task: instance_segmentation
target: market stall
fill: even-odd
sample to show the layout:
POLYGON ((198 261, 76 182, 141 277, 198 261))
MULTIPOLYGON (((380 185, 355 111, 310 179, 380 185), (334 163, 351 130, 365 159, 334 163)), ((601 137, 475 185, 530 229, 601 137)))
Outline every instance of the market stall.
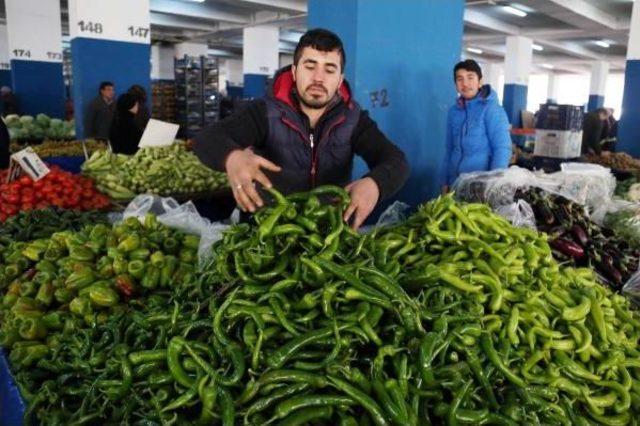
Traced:
POLYGON ((80 231, 66 231, 26 243, 13 243, 4 249, 0 343, 8 352, 11 369, 27 405, 26 419, 41 423, 116 422, 259 424, 415 424, 436 423, 459 424, 632 424, 640 412, 639 315, 627 297, 606 287, 590 266, 576 267, 556 261, 547 234, 512 225, 484 204, 458 202, 451 195, 426 203, 406 220, 362 234, 351 231, 341 220, 349 196, 339 187, 320 187, 308 193, 284 197, 272 190, 272 204, 257 213, 255 223, 230 226, 198 264, 199 237, 170 228, 151 215, 129 217, 114 225, 93 224, 80 231))

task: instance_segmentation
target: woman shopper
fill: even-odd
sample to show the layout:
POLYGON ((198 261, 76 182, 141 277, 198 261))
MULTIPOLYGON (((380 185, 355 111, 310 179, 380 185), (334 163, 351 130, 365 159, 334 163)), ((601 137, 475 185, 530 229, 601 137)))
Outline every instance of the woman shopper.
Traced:
POLYGON ((476 61, 468 59, 457 64, 454 68, 454 80, 459 96, 455 104, 450 108, 447 119, 447 133, 445 159, 441 176, 442 191, 447 192, 459 175, 468 172, 493 170, 508 167, 511 155, 511 143, 508 118, 504 110, 499 104, 496 92, 488 85, 482 85, 482 70, 476 61))
POLYGON ((147 104, 147 94, 144 88, 140 85, 135 84, 128 89, 128 93, 134 95, 138 103, 138 110, 135 116, 135 121, 138 126, 144 131, 149 120, 150 116, 149 108, 147 104))
POLYGON ((113 119, 110 131, 110 140, 114 152, 126 154, 134 154, 137 150, 143 131, 136 123, 135 119, 139 106, 135 96, 129 93, 125 93, 118 98, 116 108, 116 112, 113 119))

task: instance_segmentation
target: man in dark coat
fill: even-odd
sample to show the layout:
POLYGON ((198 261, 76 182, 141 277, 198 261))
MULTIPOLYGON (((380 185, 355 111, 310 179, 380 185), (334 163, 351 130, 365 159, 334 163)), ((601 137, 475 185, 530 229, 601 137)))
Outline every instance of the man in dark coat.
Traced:
POLYGON ((105 140, 109 138, 109 133, 115 109, 115 105, 114 101, 115 95, 114 86, 112 82, 105 81, 100 84, 98 94, 88 106, 84 120, 84 134, 85 138, 92 138, 105 140))
POLYGON ((197 136, 194 151, 205 165, 227 172, 236 201, 242 210, 252 212, 264 204, 255 186, 256 182, 268 188, 272 186, 285 194, 308 190, 318 185, 331 184, 345 186, 351 197, 351 202, 343 218, 357 229, 370 214, 379 200, 390 197, 402 187, 408 177, 409 168, 403 152, 387 139, 367 113, 355 101, 344 76, 345 53, 341 41, 335 34, 323 29, 314 29, 303 35, 295 50, 293 65, 280 70, 274 78, 273 94, 252 102, 240 112, 204 130, 197 136), (358 180, 350 181, 354 155, 360 155, 370 168, 370 172, 358 180))
POLYGON ((583 124, 582 147, 582 154, 591 153, 600 154, 602 149, 601 142, 603 139, 603 131, 605 128, 605 123, 607 119, 608 113, 605 108, 599 108, 594 111, 587 113, 584 117, 583 124))

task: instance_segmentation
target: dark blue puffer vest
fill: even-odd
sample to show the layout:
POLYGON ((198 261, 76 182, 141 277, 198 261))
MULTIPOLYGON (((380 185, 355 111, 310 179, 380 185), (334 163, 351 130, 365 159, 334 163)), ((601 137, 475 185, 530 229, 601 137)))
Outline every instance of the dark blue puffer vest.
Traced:
POLYGON ((292 94, 293 84, 291 69, 286 69, 278 74, 274 82, 273 96, 268 96, 265 100, 267 108, 269 129, 265 146, 255 149, 257 154, 263 156, 281 167, 281 173, 268 173, 275 188, 286 194, 308 190, 316 186, 327 184, 343 186, 350 182, 354 155, 351 140, 360 116, 360 107, 351 97, 346 84, 339 89, 340 103, 334 106, 337 110, 331 112, 331 118, 321 126, 321 133, 316 132, 312 135, 298 109, 292 94))

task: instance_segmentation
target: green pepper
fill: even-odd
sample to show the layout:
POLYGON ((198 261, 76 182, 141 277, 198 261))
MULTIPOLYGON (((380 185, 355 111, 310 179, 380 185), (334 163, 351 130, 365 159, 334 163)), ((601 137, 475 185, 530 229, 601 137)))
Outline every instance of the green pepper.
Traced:
POLYGON ((34 363, 43 358, 49 353, 49 348, 43 344, 26 344, 30 342, 24 342, 25 344, 15 344, 9 355, 9 359, 13 366, 24 368, 32 366, 34 363))
POLYGON ((145 263, 141 260, 131 260, 127 266, 127 271, 131 277, 139 280, 143 278, 145 274, 145 263))
POLYGON ((49 282, 40 285, 40 287, 36 296, 36 300, 46 306, 48 306, 52 303, 54 296, 55 289, 53 285, 49 282))
POLYGON ((79 268, 79 270, 70 274, 65 281, 65 286, 67 290, 73 291, 77 291, 89 285, 95 281, 96 277, 92 269, 88 266, 84 266, 79 268))
POLYGON ((131 233, 122 240, 117 246, 117 250, 123 253, 128 253, 140 248, 141 240, 140 236, 136 233, 131 233))
POLYGON ((94 284, 88 288, 88 295, 89 299, 94 306, 103 307, 112 307, 116 305, 119 301, 118 295, 112 288, 97 284, 94 284))
POLYGON ((158 285, 160 277, 160 270, 157 268, 152 266, 148 266, 146 272, 140 283, 142 287, 149 289, 153 289, 158 285))
POLYGON ((69 303, 69 310, 73 313, 78 316, 84 316, 89 314, 92 312, 90 299, 86 297, 76 297, 69 303))
POLYGON ((20 337, 26 340, 40 340, 44 338, 47 334, 47 329, 46 327, 40 318, 21 318, 18 330, 20 337))
POLYGON ((65 288, 57 288, 54 292, 54 297, 57 302, 61 304, 65 304, 70 302, 73 298, 75 294, 71 291, 65 288))

